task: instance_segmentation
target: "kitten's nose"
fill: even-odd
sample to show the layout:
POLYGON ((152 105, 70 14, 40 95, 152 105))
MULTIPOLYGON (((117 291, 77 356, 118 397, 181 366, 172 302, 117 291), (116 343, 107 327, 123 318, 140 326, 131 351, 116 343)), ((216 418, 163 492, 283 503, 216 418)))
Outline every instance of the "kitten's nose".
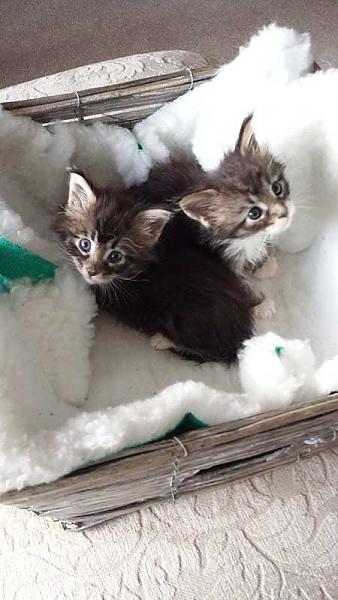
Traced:
POLYGON ((89 277, 95 277, 93 276, 97 275, 97 271, 93 268, 89 269, 87 269, 87 273, 89 277))
POLYGON ((288 215, 288 210, 286 206, 284 205, 279 205, 275 207, 274 207, 272 211, 271 210, 271 215, 274 222, 279 219, 282 218, 286 218, 288 215))

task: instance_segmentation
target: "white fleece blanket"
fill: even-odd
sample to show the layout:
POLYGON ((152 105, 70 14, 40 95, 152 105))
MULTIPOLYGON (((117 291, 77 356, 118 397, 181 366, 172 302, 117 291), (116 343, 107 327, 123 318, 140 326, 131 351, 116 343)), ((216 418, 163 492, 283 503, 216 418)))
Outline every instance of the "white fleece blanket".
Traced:
MULTIPOLYGON (((54 283, 30 287, 25 283, 0 297, 0 492, 55 479, 86 462, 130 445, 144 442, 164 434, 190 412, 205 423, 215 424, 286 405, 296 399, 306 399, 338 389, 337 358, 316 370, 314 357, 308 344, 301 342, 287 342, 284 338, 309 339, 319 364, 338 354, 335 326, 338 312, 336 260, 338 241, 336 205, 321 196, 317 177, 308 180, 318 207, 325 203, 331 218, 320 220, 321 234, 308 249, 298 254, 279 254, 280 270, 274 281, 263 285, 275 295, 277 313, 273 321, 257 324, 257 334, 272 330, 282 338, 271 335, 254 338, 245 349, 239 368, 227 369, 220 365, 195 366, 168 353, 159 353, 151 349, 147 339, 103 316, 95 320, 95 339, 92 347, 95 306, 91 295, 71 269, 60 266, 54 283), (282 359, 275 354, 275 347, 282 345, 282 359)), ((100 125, 91 128, 58 126, 53 133, 26 119, 16 118, 2 111, 0 118, 0 234, 33 250, 61 265, 62 259, 49 228, 52 214, 66 190, 65 166, 74 162, 100 186, 118 179, 129 185, 145 180, 153 158, 149 147, 140 152, 133 134, 115 127, 100 125)), ((283 126, 270 140, 286 161, 292 190, 298 199, 299 211, 307 205, 307 196, 298 186, 311 171, 307 158, 313 159, 311 140, 318 139, 318 131, 308 138, 301 155, 307 169, 293 160, 301 154, 287 151, 291 133, 287 129, 287 114, 283 126)), ((275 67, 282 65, 280 87, 287 88, 286 82, 296 78, 295 60, 288 66, 284 52, 291 47, 294 58, 297 35, 291 45, 282 46, 279 63, 275 54, 275 67), (284 76, 288 68, 292 74, 289 79, 284 76)), ((298 52, 307 60, 299 60, 298 76, 302 74, 310 56, 309 39, 302 37, 298 52)), ((269 141, 258 112, 255 127, 259 140, 269 141)), ((193 136, 189 134, 184 146, 192 148, 193 136)), ((321 138, 323 148, 330 134, 325 130, 321 138)), ((329 187, 332 199, 336 196, 332 178, 329 187)), ((271 68, 271 56, 261 53, 262 65, 267 57, 271 68)), ((275 30, 277 43, 281 42, 280 30, 275 30)), ((322 168, 320 172, 323 182, 328 172, 322 168)), ((293 129, 298 119, 290 119, 293 129)), ((297 232, 302 224, 301 218, 297 223, 297 232)), ((242 68, 237 76, 244 77, 242 68)))

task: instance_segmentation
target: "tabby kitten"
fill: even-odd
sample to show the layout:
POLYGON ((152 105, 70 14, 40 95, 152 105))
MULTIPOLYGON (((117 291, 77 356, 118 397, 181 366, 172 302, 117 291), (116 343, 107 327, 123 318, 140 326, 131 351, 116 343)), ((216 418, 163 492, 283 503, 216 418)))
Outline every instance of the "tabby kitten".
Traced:
POLYGON ((183 214, 177 214, 167 206, 151 206, 145 201, 143 187, 121 191, 95 189, 78 172, 70 175, 69 197, 55 225, 65 249, 86 281, 95 287, 99 306, 111 312, 122 322, 143 332, 152 338, 152 345, 158 349, 169 349, 199 361, 215 361, 230 362, 236 360, 242 342, 252 335, 255 299, 243 280, 232 271, 227 260, 223 261, 208 248, 204 248, 195 243, 183 214))
POLYGON ((243 122, 235 149, 226 155, 216 171, 207 173, 203 171, 196 161, 173 161, 167 164, 154 167, 145 186, 148 197, 161 202, 170 199, 174 204, 178 203, 185 214, 199 224, 196 234, 200 241, 214 247, 224 257, 231 260, 238 271, 253 270, 257 277, 272 276, 277 264, 272 256, 265 265, 275 236, 289 225, 294 212, 293 204, 289 197, 289 186, 284 174, 284 166, 275 159, 266 148, 260 148, 253 133, 250 116, 243 122))

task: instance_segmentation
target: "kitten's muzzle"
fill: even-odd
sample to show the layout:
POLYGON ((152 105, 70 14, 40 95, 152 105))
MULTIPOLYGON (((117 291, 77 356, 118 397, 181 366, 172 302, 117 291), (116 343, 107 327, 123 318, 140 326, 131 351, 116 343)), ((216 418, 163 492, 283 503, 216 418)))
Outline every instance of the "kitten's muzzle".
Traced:
POLYGON ((276 206, 271 209, 270 215, 271 221, 275 223, 276 222, 280 219, 287 219, 289 214, 288 206, 286 204, 282 204, 276 206))
POLYGON ((87 269, 87 275, 91 278, 96 276, 97 275, 97 271, 95 269, 91 268, 92 269, 87 269))
POLYGON ((97 271, 94 268, 83 270, 83 274, 85 279, 89 284, 94 285, 101 284, 105 284, 109 283, 112 279, 112 277, 106 277, 99 272, 97 271))
POLYGON ((269 231, 277 233, 287 228, 290 224, 295 211, 294 203, 290 200, 286 200, 284 208, 280 208, 279 214, 275 214, 269 227, 268 228, 269 231))

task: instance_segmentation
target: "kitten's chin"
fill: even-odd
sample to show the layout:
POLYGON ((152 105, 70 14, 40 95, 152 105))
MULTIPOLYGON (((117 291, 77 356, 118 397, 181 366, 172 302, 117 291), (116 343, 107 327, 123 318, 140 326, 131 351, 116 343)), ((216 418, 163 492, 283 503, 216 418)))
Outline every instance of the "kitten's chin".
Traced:
POLYGON ((87 284, 92 285, 92 286, 96 285, 101 285, 103 286, 111 284, 113 280, 112 278, 105 278, 99 275, 90 277, 83 273, 81 273, 87 284))
POLYGON ((280 233, 286 229, 289 225, 290 221, 288 217, 284 217, 286 218, 281 218, 275 223, 274 224, 269 226, 266 230, 269 234, 274 235, 276 235, 280 233))

